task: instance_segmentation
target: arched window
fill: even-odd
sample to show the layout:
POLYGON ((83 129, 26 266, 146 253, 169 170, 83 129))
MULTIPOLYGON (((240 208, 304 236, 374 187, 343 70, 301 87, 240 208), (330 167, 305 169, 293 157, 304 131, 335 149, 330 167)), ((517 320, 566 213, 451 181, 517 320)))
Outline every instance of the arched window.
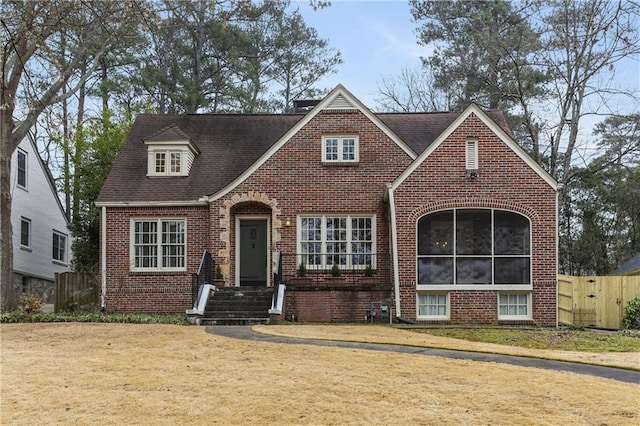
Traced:
POLYGON ((435 285, 509 285, 520 284, 527 285, 531 283, 531 232, 529 219, 519 214, 507 211, 491 209, 452 209, 428 214, 418 220, 417 233, 417 272, 418 284, 435 285))

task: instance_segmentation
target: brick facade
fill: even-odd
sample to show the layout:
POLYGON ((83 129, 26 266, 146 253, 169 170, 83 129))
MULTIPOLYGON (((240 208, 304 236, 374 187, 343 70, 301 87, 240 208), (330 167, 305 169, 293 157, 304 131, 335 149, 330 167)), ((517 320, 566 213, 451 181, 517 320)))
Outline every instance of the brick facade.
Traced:
POLYGON ((113 312, 175 313, 182 312, 191 307, 191 274, 197 271, 203 252, 207 247, 209 224, 208 206, 201 207, 165 207, 107 208, 107 218, 106 309, 113 312), (185 272, 132 272, 130 266, 130 234, 131 220, 137 218, 185 218, 187 223, 186 228, 187 266, 185 272))
MULTIPOLYGON (((401 302, 401 314, 409 318, 416 318, 416 247, 417 221, 426 214, 440 210, 456 208, 489 208, 509 210, 524 215, 531 220, 533 289, 532 296, 532 322, 541 325, 556 325, 556 197, 554 189, 523 161, 476 116, 472 114, 438 147, 425 160, 400 186, 394 193, 396 216, 401 302), (465 175, 465 143, 468 137, 479 141, 479 178, 471 179, 465 175)), ((497 286, 495 291, 450 291, 450 321, 458 323, 498 323, 497 286)))
MULTIPOLYGON (((120 312, 182 312, 191 307, 191 275, 197 269, 203 250, 208 250, 222 269, 227 287, 237 285, 237 222, 239 217, 259 217, 268 219, 270 273, 276 251, 282 252, 285 283, 296 275, 298 251, 298 218, 302 215, 337 215, 358 214, 375 216, 376 286, 367 286, 362 270, 349 275, 349 284, 338 288, 323 283, 329 271, 312 271, 311 275, 318 285, 313 288, 290 287, 285 294, 283 318, 292 317, 301 321, 362 321, 371 303, 387 302, 394 298, 393 263, 391 240, 391 209, 387 190, 414 161, 410 154, 359 108, 339 110, 327 109, 316 111, 300 129, 249 173, 242 175, 224 189, 213 193, 208 201, 184 207, 107 207, 106 260, 106 309, 120 312), (185 272, 174 273, 132 272, 129 264, 131 218, 164 217, 187 218, 187 267, 185 272), (326 135, 353 135, 359 138, 359 161, 355 163, 322 163, 322 137, 326 135)), ((543 325, 556 325, 556 191, 475 115, 471 115, 414 170, 393 192, 396 223, 399 303, 403 318, 416 319, 416 226, 418 218, 438 210, 465 207, 503 209, 519 213, 530 219, 532 228, 532 322, 543 325), (465 140, 471 137, 479 141, 480 176, 474 180, 465 176, 465 140)), ((472 291, 449 289, 450 323, 498 323, 497 289, 472 291)))

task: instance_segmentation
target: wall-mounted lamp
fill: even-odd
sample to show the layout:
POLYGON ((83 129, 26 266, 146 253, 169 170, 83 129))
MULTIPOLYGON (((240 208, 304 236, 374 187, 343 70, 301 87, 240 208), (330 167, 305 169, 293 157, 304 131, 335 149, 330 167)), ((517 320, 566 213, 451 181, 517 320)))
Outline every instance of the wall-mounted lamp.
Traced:
POLYGON ((284 222, 284 226, 286 227, 290 227, 292 223, 290 217, 287 217, 284 222))

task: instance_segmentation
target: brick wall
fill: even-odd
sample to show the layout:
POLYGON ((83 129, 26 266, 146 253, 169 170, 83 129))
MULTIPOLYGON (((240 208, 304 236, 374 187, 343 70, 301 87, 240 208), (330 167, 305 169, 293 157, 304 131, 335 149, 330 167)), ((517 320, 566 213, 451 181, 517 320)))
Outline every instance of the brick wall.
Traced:
POLYGON ((106 309, 113 312, 182 313, 191 307, 191 274, 196 272, 204 250, 208 249, 209 221, 208 207, 125 208, 107 208, 107 271, 106 284, 107 288, 106 309), (159 217, 186 218, 187 226, 187 267, 185 272, 131 272, 130 267, 130 228, 131 218, 157 218, 159 217))
POLYGON ((381 302, 386 302, 393 298, 391 290, 366 290, 336 289, 297 289, 286 291, 283 317, 287 319, 302 322, 364 322, 372 302, 376 311, 375 322, 388 322, 388 316, 383 316, 379 309, 381 302))
POLYGON ((238 214, 265 213, 255 209, 255 199, 263 199, 262 204, 268 206, 267 213, 271 212, 272 234, 271 252, 278 250, 285 254, 283 268, 284 276, 295 275, 297 246, 297 216, 303 214, 373 214, 376 219, 376 244, 377 276, 388 277, 390 273, 388 205, 383 201, 387 184, 392 182, 411 162, 410 157, 362 114, 354 111, 321 112, 250 176, 222 198, 213 202, 211 210, 211 244, 217 254, 216 262, 226 266, 230 283, 235 283, 235 219, 238 214), (357 135, 359 139, 359 164, 322 164, 322 136, 327 134, 357 135), (289 227, 282 226, 285 218, 291 218, 293 224, 289 227))
MULTIPOLYGON (((533 321, 542 325, 556 325, 556 195, 554 190, 473 114, 449 136, 394 193, 397 216, 397 229, 401 303, 401 315, 410 318, 416 318, 416 238, 417 220, 425 214, 439 210, 455 208, 494 208, 514 211, 531 219, 532 246, 533 306, 533 321), (477 138, 479 142, 479 178, 473 179, 465 176, 465 143, 468 138, 477 138)), ((497 295, 495 291, 456 291, 450 293, 450 322, 473 323, 498 323, 497 295)))

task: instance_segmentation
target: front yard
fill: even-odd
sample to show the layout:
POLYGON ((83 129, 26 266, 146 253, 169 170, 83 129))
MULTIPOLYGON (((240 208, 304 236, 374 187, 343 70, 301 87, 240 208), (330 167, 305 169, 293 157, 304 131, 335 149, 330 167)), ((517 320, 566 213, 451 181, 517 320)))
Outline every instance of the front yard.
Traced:
MULTIPOLYGON (((639 386, 600 378, 507 365, 413 355, 304 345, 241 341, 207 334, 203 328, 167 325, 106 324, 94 323, 37 323, 33 324, 1 324, 1 424, 183 424, 434 424, 637 424, 640 420, 639 386)), ((367 336, 389 333, 402 341, 417 333, 384 327, 355 326, 354 332, 367 336)), ((325 326, 324 331, 348 339, 342 326, 325 326)), ((281 326, 291 334, 299 326, 281 326)))

